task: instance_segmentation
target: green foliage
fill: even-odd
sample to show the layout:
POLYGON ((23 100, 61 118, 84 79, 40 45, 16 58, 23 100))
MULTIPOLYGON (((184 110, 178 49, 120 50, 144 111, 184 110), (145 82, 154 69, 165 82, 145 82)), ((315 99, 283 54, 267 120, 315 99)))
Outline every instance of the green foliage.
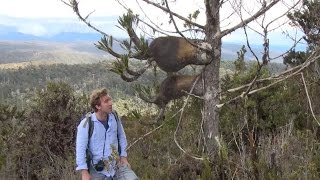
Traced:
MULTIPOLYGON (((137 173, 143 179, 196 179, 200 177, 204 164, 200 161, 195 160, 186 155, 179 150, 174 142, 173 137, 174 132, 176 129, 180 114, 176 115, 177 110, 181 109, 184 104, 184 100, 178 100, 172 103, 166 114, 166 122, 163 127, 135 145, 129 152, 130 154, 130 161, 132 166, 137 173)), ((189 102, 190 105, 186 106, 182 118, 177 135, 177 139, 180 145, 187 150, 188 153, 202 155, 202 150, 201 146, 203 142, 199 139, 200 121, 200 114, 194 106, 201 107, 201 103, 199 100, 191 98, 189 102)), ((136 121, 126 121, 125 127, 126 127, 127 136, 134 139, 140 135, 138 134, 145 134, 155 127, 146 127, 142 126, 136 121)))
MULTIPOLYGON (((105 68, 105 62, 95 64, 88 64, 70 65, 62 64, 34 67, 36 66, 28 66, 27 68, 15 70, 4 70, 0 71, 0 98, 2 102, 16 103, 19 108, 30 99, 36 91, 45 87, 47 82, 54 81, 58 82, 61 81, 67 83, 77 91, 88 93, 92 90, 101 87, 107 87, 113 92, 120 91, 130 95, 134 94, 133 88, 134 83, 129 84, 122 81, 120 77, 116 76, 105 68)), ((147 72, 145 76, 138 80, 136 83, 145 82, 152 82, 151 73, 147 72)))
POLYGON ((296 52, 295 50, 291 50, 283 59, 283 63, 286 65, 288 65, 293 66, 291 67, 297 66, 305 62, 308 56, 308 53, 300 51, 296 52))
POLYGON ((136 37, 136 35, 134 31, 135 26, 137 26, 139 22, 139 20, 138 15, 134 15, 132 11, 129 8, 128 12, 121 17, 119 17, 118 22, 121 27, 127 32, 130 37, 130 42, 124 40, 121 46, 125 46, 124 49, 126 49, 129 56, 132 52, 131 45, 132 45, 132 40, 136 46, 134 46, 134 50, 138 53, 142 55, 145 55, 148 49, 148 40, 146 39, 142 36, 140 38, 136 37), (135 42, 135 41, 139 41, 140 42, 135 42))
POLYGON ((235 68, 236 72, 234 73, 242 73, 246 70, 244 58, 245 54, 247 51, 244 45, 243 45, 241 49, 239 49, 241 50, 237 52, 238 58, 234 63, 235 64, 235 68))
MULTIPOLYGON (((166 119, 162 128, 146 136, 129 149, 129 161, 136 173, 143 179, 249 179, 259 178, 264 179, 314 179, 319 176, 320 155, 319 150, 319 131, 311 114, 307 101, 304 87, 301 83, 301 76, 296 76, 272 87, 226 105, 220 110, 220 156, 216 157, 217 162, 200 161, 193 159, 190 155, 200 156, 206 159, 204 149, 205 144, 201 129, 202 121, 201 116, 202 100, 194 97, 190 98, 186 104, 181 120, 179 111, 185 104, 185 99, 177 100, 170 103, 165 115, 166 119), (176 145, 173 138, 176 130, 176 141, 188 154, 183 153, 176 145)), ((54 71, 56 82, 49 83, 34 95, 24 97, 28 105, 18 107, 5 105, 0 106, 1 134, 0 143, 1 147, 0 162, 2 166, 0 173, 1 177, 9 177, 13 179, 79 179, 74 169, 74 136, 76 123, 87 110, 87 93, 79 93, 81 88, 74 91, 72 87, 79 83, 73 75, 79 75, 78 81, 85 82, 88 86, 98 78, 103 86, 109 87, 107 83, 115 83, 110 85, 114 100, 114 106, 122 117, 128 140, 130 144, 157 126, 143 126, 140 122, 151 121, 156 111, 151 106, 132 96, 133 90, 129 91, 127 87, 98 65, 53 66, 32 69, 35 78, 31 80, 27 78, 25 83, 39 82, 40 74, 47 74, 54 71), (69 74, 64 83, 58 81, 59 77, 63 77, 69 74), (107 76, 106 80, 100 77, 107 76)), ((249 83, 257 71, 256 64, 252 63, 246 63, 246 69, 240 73, 224 76, 221 86, 222 91, 244 84, 249 83)), ((319 114, 320 99, 318 95, 319 89, 319 77, 314 75, 312 67, 304 72, 315 114, 319 114)), ((11 72, 2 73, 11 80, 12 76, 17 76, 16 86, 21 83, 17 80, 23 79, 19 74, 27 76, 27 70, 20 69, 19 73, 11 72)), ((240 92, 222 94, 223 101, 230 100, 240 92)), ((270 77, 271 72, 266 68, 261 71, 260 77, 270 77)), ((254 84, 253 88, 257 88, 267 85, 272 82, 266 81, 254 84)), ((150 71, 148 79, 142 79, 139 83, 147 81, 153 83, 154 77, 150 71)), ((222 65, 235 69, 235 65, 231 62, 222 65)), ((21 85, 20 94, 15 89, 15 96, 19 97, 24 91, 21 85)), ((92 90, 93 86, 86 90, 92 90)))
POLYGON ((24 134, 21 131, 23 123, 25 116, 25 112, 23 111, 19 111, 17 107, 18 106, 12 105, 0 104, 0 148, 0 169, 5 165, 7 160, 10 160, 11 155, 7 155, 9 151, 15 143, 11 142, 13 141, 15 136, 19 137, 20 136, 24 134))
MULTIPOLYGON (((195 10, 194 12, 189 14, 187 18, 188 18, 188 20, 192 21, 190 22, 194 22, 196 21, 198 16, 200 13, 200 11, 199 10, 195 10)), ((190 29, 194 28, 194 25, 188 22, 184 22, 184 27, 186 28, 190 28, 190 29)), ((171 20, 170 21, 171 23, 171 20)))
POLYGON ((288 64, 292 66, 296 66, 301 64, 306 61, 306 59, 310 54, 313 51, 317 50, 317 47, 319 47, 320 30, 319 10, 320 12, 320 2, 317 0, 303 0, 303 5, 301 10, 296 10, 293 12, 288 14, 288 17, 293 25, 298 27, 304 32, 305 36, 304 35, 304 40, 308 43, 307 52, 303 52, 299 51, 297 52, 294 50, 290 51, 284 58, 284 64, 288 64))
POLYGON ((127 67, 128 69, 128 56, 120 56, 122 57, 116 60, 117 61, 112 62, 113 67, 111 68, 113 69, 109 70, 119 75, 123 74, 125 71, 127 67))
POLYGON ((293 25, 300 27, 305 34, 304 40, 308 43, 310 50, 314 50, 319 46, 320 30, 319 32, 320 26, 319 14, 320 8, 320 2, 317 0, 303 0, 303 6, 301 10, 296 10, 292 13, 288 13, 288 17, 291 21, 293 25))
POLYGON ((74 152, 76 125, 82 115, 89 110, 86 96, 75 96, 73 91, 70 86, 64 83, 48 83, 46 89, 39 91, 34 98, 31 106, 28 110, 27 117, 24 122, 20 127, 22 129, 18 131, 16 127, 13 131, 17 131, 10 135, 15 135, 15 133, 20 133, 20 135, 15 137, 12 146, 8 148, 5 154, 10 152, 11 160, 16 166, 11 168, 11 172, 23 178, 40 179, 59 179, 61 169, 53 169, 53 167, 59 168, 55 164, 56 157, 67 160, 66 159, 74 152))
MULTIPOLYGON (((277 84, 267 89, 239 99, 222 107, 220 114, 220 127, 225 142, 229 142, 227 146, 228 154, 227 158, 222 158, 224 170, 224 172, 236 172, 235 168, 240 166, 249 172, 243 172, 239 171, 232 176, 238 179, 248 179, 252 178, 259 179, 288 179, 297 178, 312 179, 318 176, 319 169, 313 167, 316 165, 310 162, 314 159, 316 163, 319 156, 317 152, 314 158, 308 158, 312 153, 305 149, 300 151, 296 151, 293 149, 300 149, 307 146, 313 146, 319 143, 319 128, 311 115, 304 87, 301 81, 301 76, 294 76, 287 80, 277 84), (295 159, 291 159, 293 153, 298 157, 305 157, 308 162, 306 166, 299 166, 295 159), (300 139, 300 132, 304 135, 309 134, 310 131, 312 135, 301 141, 307 141, 311 144, 296 143, 300 139), (282 149, 274 152, 278 148, 282 149)), ((256 69, 254 65, 248 70, 227 76, 222 81, 222 91, 250 83, 250 81, 256 73, 256 69)), ((303 72, 307 77, 309 95, 312 91, 311 100, 313 103, 313 109, 319 113, 318 109, 319 105, 319 97, 312 92, 318 91, 320 87, 318 83, 320 79, 313 71, 314 67, 310 66, 303 72)), ((246 87, 242 90, 235 93, 228 93, 223 95, 223 101, 227 101, 246 91, 246 87)), ((251 87, 255 89, 269 84, 272 82, 265 81, 256 83, 251 87)), ((260 77, 269 77, 271 73, 267 69, 263 69, 261 73, 260 77)))
POLYGON ((132 26, 138 22, 138 19, 134 16, 132 11, 130 10, 126 13, 128 14, 125 14, 121 17, 119 18, 118 22, 122 27, 127 29, 132 28, 132 26))
POLYGON ((50 145, 48 147, 51 153, 58 156, 63 157, 70 147, 74 147, 74 140, 75 126, 79 120, 82 115, 90 110, 89 106, 87 102, 87 96, 82 96, 76 97, 73 91, 70 86, 66 84, 61 82, 62 83, 48 83, 46 90, 42 91, 39 91, 34 100, 35 103, 29 116, 33 119, 32 124, 32 128, 35 128, 39 134, 43 134, 40 143, 46 144, 50 145))
POLYGON ((205 180, 207 179, 211 179, 212 177, 212 168, 209 161, 207 160, 206 159, 203 163, 204 165, 201 176, 203 178, 200 178, 205 180))

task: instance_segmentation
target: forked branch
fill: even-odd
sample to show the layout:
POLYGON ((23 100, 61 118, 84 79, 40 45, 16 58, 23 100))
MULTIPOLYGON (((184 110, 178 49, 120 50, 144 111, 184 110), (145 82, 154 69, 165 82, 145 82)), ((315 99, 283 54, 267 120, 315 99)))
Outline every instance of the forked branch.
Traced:
MULTIPOLYGON (((284 72, 281 74, 277 76, 264 79, 256 80, 257 82, 266 81, 266 80, 270 81, 275 80, 274 82, 270 83, 270 84, 257 89, 252 90, 243 92, 239 95, 232 99, 224 103, 223 103, 216 105, 219 109, 220 108, 225 105, 230 103, 243 97, 248 95, 252 95, 253 94, 271 87, 292 77, 296 75, 299 75, 304 69, 308 67, 313 63, 320 60, 320 55, 316 54, 319 52, 315 51, 314 51, 304 63, 296 67, 284 72)), ((249 86, 248 90, 251 86, 250 87, 251 83, 249 83, 249 84, 241 86, 237 88, 234 88, 226 91, 230 92, 234 92, 237 91, 241 89, 249 86)))
POLYGON ((276 4, 281 0, 276 0, 272 1, 268 6, 261 6, 263 7, 252 16, 249 18, 242 21, 238 24, 231 28, 227 29, 223 31, 219 34, 217 34, 215 38, 217 38, 219 39, 232 32, 246 25, 257 18, 262 15, 276 4))
POLYGON ((164 11, 165 12, 170 13, 174 16, 190 24, 202 29, 205 29, 205 27, 201 25, 191 21, 188 19, 174 12, 173 12, 166 8, 161 6, 161 5, 158 4, 150 1, 148 0, 141 0, 156 7, 164 11))

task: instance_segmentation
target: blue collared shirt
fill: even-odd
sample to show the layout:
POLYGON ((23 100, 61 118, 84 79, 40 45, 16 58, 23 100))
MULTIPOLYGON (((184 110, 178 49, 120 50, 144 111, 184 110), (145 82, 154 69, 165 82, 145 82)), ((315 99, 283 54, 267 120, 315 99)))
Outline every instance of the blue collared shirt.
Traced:
MULTIPOLYGON (((125 133, 122 124, 120 120, 117 122, 115 118, 113 113, 109 113, 108 119, 108 123, 109 127, 107 131, 103 124, 97 119, 95 112, 93 113, 90 119, 93 121, 94 127, 92 136, 90 140, 89 148, 93 156, 93 164, 96 164, 99 160, 103 159, 104 160, 108 160, 112 153, 112 146, 116 148, 118 153, 118 141, 120 144, 121 152, 120 156, 127 157, 126 146, 127 148, 127 142, 125 133), (119 142, 117 136, 118 132, 119 142), (102 151, 104 146, 104 152, 102 151)), ((86 161, 86 149, 88 141, 88 129, 89 125, 84 126, 86 119, 85 117, 77 127, 76 152, 76 162, 77 166, 76 170, 88 169, 86 161)), ((114 176, 115 172, 115 160, 110 165, 109 171, 105 170, 99 172, 107 176, 114 176)))

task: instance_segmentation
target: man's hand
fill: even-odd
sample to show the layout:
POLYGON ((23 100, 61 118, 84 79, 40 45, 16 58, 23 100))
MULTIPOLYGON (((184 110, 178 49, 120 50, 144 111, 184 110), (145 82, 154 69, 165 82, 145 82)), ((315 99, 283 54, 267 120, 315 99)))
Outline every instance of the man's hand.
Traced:
POLYGON ((131 168, 129 163, 128 162, 127 157, 122 157, 121 155, 120 160, 120 164, 119 165, 121 166, 128 165, 129 168, 131 168))
POLYGON ((88 170, 85 169, 81 171, 82 176, 82 180, 90 180, 90 175, 88 171, 88 170))

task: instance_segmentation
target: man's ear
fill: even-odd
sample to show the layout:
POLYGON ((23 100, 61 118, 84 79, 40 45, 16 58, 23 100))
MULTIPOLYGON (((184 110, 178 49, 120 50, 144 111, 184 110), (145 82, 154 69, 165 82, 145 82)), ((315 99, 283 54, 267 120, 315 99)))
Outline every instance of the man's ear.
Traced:
POLYGON ((95 105, 95 108, 98 110, 100 110, 101 106, 99 105, 95 105))

